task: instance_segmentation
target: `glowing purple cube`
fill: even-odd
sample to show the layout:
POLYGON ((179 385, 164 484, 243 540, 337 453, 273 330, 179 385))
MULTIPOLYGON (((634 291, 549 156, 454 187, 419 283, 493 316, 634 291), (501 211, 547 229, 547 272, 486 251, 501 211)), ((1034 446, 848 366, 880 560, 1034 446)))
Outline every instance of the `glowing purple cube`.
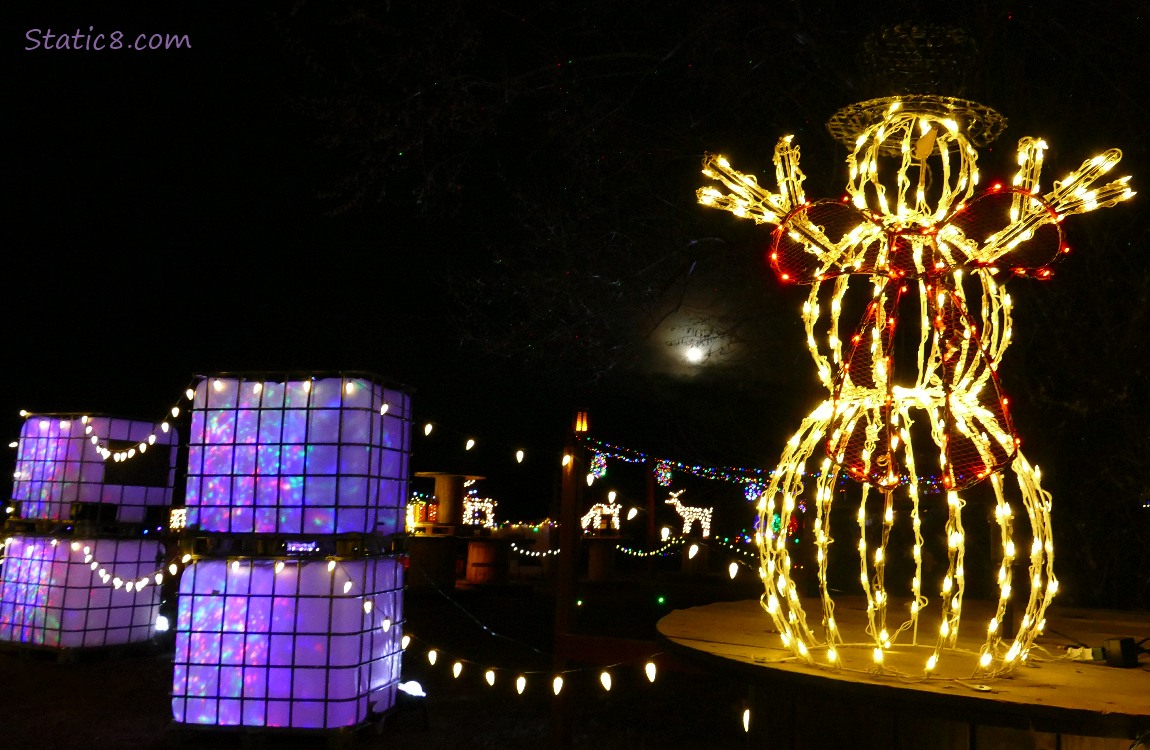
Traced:
POLYGON ((0 641, 64 649, 109 646, 149 640, 153 634, 159 612, 159 571, 163 557, 160 543, 149 540, 109 539, 57 539, 45 536, 14 535, 5 540, 0 575, 0 641))
POLYGON ((75 503, 100 504, 114 509, 115 520, 131 523, 143 522, 149 506, 167 507, 171 505, 178 438, 174 429, 164 430, 154 423, 108 417, 31 415, 23 423, 19 440, 12 498, 20 504, 20 516, 26 519, 71 520, 75 503), (159 477, 147 484, 132 468, 144 463, 142 454, 150 450, 149 463, 156 467, 154 458, 158 452, 159 477), (102 450, 132 452, 134 458, 112 469, 107 465, 120 463, 100 455, 102 450))
POLYGON ((186 498, 188 530, 224 533, 336 534, 341 533, 397 533, 403 530, 410 444, 410 395, 361 377, 331 377, 278 382, 230 377, 213 377, 200 380, 195 389, 190 432, 186 498))
POLYGON ((401 664, 402 569, 398 559, 385 558, 325 560, 199 559, 186 568, 181 578, 176 629, 172 699, 174 721, 191 725, 332 729, 360 724, 394 705, 401 664))

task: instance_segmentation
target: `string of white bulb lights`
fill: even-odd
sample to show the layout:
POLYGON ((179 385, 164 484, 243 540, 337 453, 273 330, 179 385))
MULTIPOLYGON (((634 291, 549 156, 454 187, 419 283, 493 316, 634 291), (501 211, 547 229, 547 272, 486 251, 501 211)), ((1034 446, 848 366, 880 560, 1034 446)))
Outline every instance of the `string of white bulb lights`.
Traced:
MULTIPOLYGON (((521 695, 527 690, 529 680, 549 679, 550 690, 558 696, 572 675, 598 671, 598 679, 601 686, 605 691, 610 691, 614 684, 612 672, 624 667, 631 667, 641 662, 643 672, 649 682, 655 682, 658 671, 656 660, 658 654, 632 661, 619 662, 603 667, 569 669, 557 673, 537 670, 510 670, 480 662, 447 654, 443 650, 433 646, 426 646, 425 656, 430 666, 435 666, 441 662, 451 661, 452 678, 459 679, 466 670, 482 669, 483 681, 491 688, 505 679, 508 674, 515 674, 514 683, 516 692, 521 695)), ((406 650, 412 643, 414 636, 405 634, 401 642, 402 648, 406 650)))
MULTIPOLYGON (((123 587, 126 592, 143 592, 145 588, 151 584, 160 585, 164 582, 163 567, 144 575, 123 576, 117 574, 114 566, 96 559, 91 546, 77 541, 72 541, 69 545, 70 552, 77 556, 82 556, 83 561, 103 584, 116 589, 123 587)), ((11 549, 18 538, 10 536, 0 544, 0 550, 11 549)), ((53 547, 57 547, 61 541, 56 538, 51 538, 48 543, 53 547)), ((6 556, 0 556, 0 566, 5 562, 6 556)))
POLYGON ((789 135, 780 139, 773 154, 778 193, 760 187, 756 177, 736 171, 723 156, 707 155, 702 173, 727 189, 708 186, 697 190, 699 203, 776 227, 769 260, 780 280, 812 285, 802 311, 809 351, 828 397, 807 416, 788 443, 757 504, 763 607, 773 619, 785 649, 804 662, 844 668, 846 645, 869 651, 867 671, 884 671, 884 658, 904 631, 927 651, 923 672, 932 674, 944 651, 956 651, 966 580, 964 508, 976 483, 991 488, 1002 559, 997 574, 997 603, 973 670, 984 677, 1005 674, 1025 662, 1059 584, 1054 574, 1050 495, 1041 486, 1041 473, 1020 452, 996 372, 1011 337, 1011 300, 998 277, 1008 273, 1046 278, 1053 259, 1066 252, 1059 223, 1067 216, 1114 205, 1133 196, 1126 177, 1095 187, 1122 157, 1116 148, 1095 156, 1043 193, 1039 182, 1046 142, 1026 137, 1018 143, 1018 171, 1010 188, 997 185, 975 198, 979 175, 968 130, 984 107, 942 97, 914 96, 874 100, 852 106, 866 126, 849 136, 847 199, 809 203, 803 191, 798 149, 789 135), (834 486, 843 474, 856 480, 859 577, 866 605, 865 634, 845 633, 837 623, 828 578, 834 486), (923 511, 916 462, 937 461, 945 492, 945 570, 936 590, 941 605, 933 644, 919 644, 919 617, 929 602, 923 564, 923 511), (815 496, 814 543, 822 622, 811 623, 801 602, 786 531, 800 497, 812 484, 815 496), (900 508, 909 510, 914 568, 907 605, 909 619, 896 623, 887 576, 888 546, 900 508), (1004 634, 1004 621, 1015 592, 1013 561, 1020 555, 1015 526, 1019 506, 1029 526, 1029 593, 1015 634, 1004 634), (920 321, 916 332, 897 337, 914 364, 896 369, 896 331, 907 302, 920 321), (863 301, 848 295, 853 278, 867 282, 863 301), (862 308, 862 322, 844 336, 852 311, 862 308), (769 519, 781 515, 781 531, 773 533, 769 519), (1013 473, 1016 490, 1005 479, 1013 473))
MULTIPOLYGON (((103 460, 111 459, 115 462, 127 461, 145 453, 150 446, 154 445, 161 433, 167 434, 171 428, 170 422, 165 419, 157 423, 154 430, 146 438, 132 447, 126 449, 113 451, 108 448, 109 440, 95 433, 94 426, 90 424, 91 416, 82 415, 78 418, 84 426, 85 435, 94 446, 97 453, 103 460)), ((172 419, 178 418, 180 409, 178 405, 172 407, 169 411, 172 419)), ((63 419, 59 421, 60 428, 65 430, 69 429, 71 420, 63 419)), ((34 415, 26 410, 20 410, 19 414, 23 419, 34 415)))
MULTIPOLYGON (((106 437, 96 434, 93 426, 89 424, 91 417, 84 415, 78 417, 85 426, 85 435, 95 447, 97 453, 102 459, 117 462, 129 461, 144 453, 156 442, 160 435, 168 433, 172 428, 171 420, 177 420, 183 412, 181 405, 185 399, 190 403, 194 398, 194 390, 189 386, 175 404, 167 410, 164 417, 155 423, 155 427, 147 438, 137 442, 130 447, 113 450, 108 447, 112 442, 106 437)), ((522 464, 526 457, 526 452, 518 447, 513 454, 516 463, 522 464)), ((478 440, 468 437, 463 444, 464 451, 470 451, 476 447, 478 440)), ((424 425, 423 434, 428 437, 433 432, 433 423, 429 422, 424 425)), ((259 393, 263 384, 257 381, 249 384, 255 394, 259 393)), ((345 385, 349 395, 356 386, 354 380, 349 380, 345 385)), ((27 410, 19 410, 20 418, 27 418, 35 414, 27 410)), ((381 406, 380 415, 386 414, 390 406, 386 403, 381 406)), ((68 427, 68 420, 64 420, 61 425, 64 429, 68 427)), ((8 447, 17 447, 18 443, 13 443, 8 447)))
MULTIPOLYGON (((155 423, 155 427, 144 440, 136 441, 129 447, 113 451, 108 447, 112 442, 108 437, 97 434, 90 422, 92 417, 85 415, 79 416, 81 423, 85 425, 84 430, 86 436, 102 459, 117 462, 129 461, 140 455, 145 454, 149 447, 155 444, 161 434, 168 434, 172 428, 171 420, 178 419, 182 412, 181 405, 185 399, 189 403, 194 400, 195 392, 192 387, 187 387, 177 402, 168 409, 164 417, 155 423)), ((354 379, 348 379, 343 386, 348 395, 354 393, 356 388, 363 387, 354 379)), ((257 396, 263 388, 263 383, 256 381, 245 384, 257 396)), ((218 391, 226 386, 222 379, 213 379, 212 384, 213 389, 218 391)), ((23 418, 34 416, 32 412, 23 409, 18 414, 23 418)), ((389 405, 385 402, 380 409, 381 416, 387 413, 389 405)), ((70 420, 62 420, 59 427, 67 430, 70 420)), ((470 440, 464 449, 469 450, 474 446, 475 440, 470 440)), ((310 390, 310 381, 304 381, 304 392, 310 390)))
POLYGON ((510 542, 510 549, 517 554, 523 556, 537 558, 541 558, 558 555, 560 551, 559 549, 541 550, 543 551, 530 550, 520 547, 514 542, 510 542))

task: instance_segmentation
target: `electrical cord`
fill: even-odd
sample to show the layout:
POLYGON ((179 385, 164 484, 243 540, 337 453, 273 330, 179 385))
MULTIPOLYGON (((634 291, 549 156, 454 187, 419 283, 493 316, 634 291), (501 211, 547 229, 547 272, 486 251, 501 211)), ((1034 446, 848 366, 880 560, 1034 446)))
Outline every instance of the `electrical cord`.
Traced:
POLYGON ((1089 648, 1088 644, 1085 643, 1073 636, 1068 635, 1048 628, 1047 633, 1072 642, 1077 646, 1081 648, 1089 648))
POLYGON ((541 656, 551 656, 532 644, 519 639, 499 633, 488 626, 437 585, 430 574, 417 565, 409 566, 418 571, 434 591, 460 611, 463 615, 492 637, 504 640, 526 648, 541 656))

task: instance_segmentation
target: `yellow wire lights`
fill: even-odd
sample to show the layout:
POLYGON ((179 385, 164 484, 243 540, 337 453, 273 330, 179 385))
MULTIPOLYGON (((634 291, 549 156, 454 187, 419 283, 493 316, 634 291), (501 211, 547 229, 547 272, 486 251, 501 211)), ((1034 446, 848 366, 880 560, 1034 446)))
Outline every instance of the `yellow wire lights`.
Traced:
POLYGON ((1114 205, 1133 196, 1127 177, 1095 186, 1122 156, 1115 148, 1095 156, 1043 193, 1039 180, 1047 144, 1030 136, 1019 141, 1013 186, 994 186, 975 198, 980 178, 975 149, 998 129, 987 108, 958 107, 948 98, 920 96, 867 101, 831 124, 857 124, 855 133, 834 133, 849 146, 847 196, 843 201, 807 202, 797 148, 790 135, 778 140, 774 154, 776 193, 716 155, 705 156, 703 174, 724 186, 698 189, 698 202, 775 227, 770 262, 781 280, 812 285, 801 314, 817 376, 830 395, 809 414, 787 444, 760 500, 759 573, 764 583, 763 606, 775 622, 785 648, 807 663, 843 667, 845 635, 836 622, 828 580, 832 501, 840 478, 850 477, 846 499, 857 498, 858 577, 866 603, 865 647, 869 671, 883 671, 885 655, 904 631, 919 646, 919 615, 937 590, 940 618, 923 669, 931 675, 944 651, 956 651, 965 585, 964 491, 978 483, 990 487, 1002 561, 997 571, 997 603, 974 667, 975 674, 992 676, 1009 672, 1025 661, 1059 585, 1053 567, 1050 495, 1040 487, 1041 473, 1021 454, 995 372, 1011 339, 1011 300, 997 276, 1003 271, 1046 278, 1050 262, 1065 251, 1059 224, 1066 216, 1114 205), (787 545, 788 526, 802 492, 814 489, 816 513, 812 536, 822 610, 819 627, 808 622, 792 572, 797 566, 787 545), (925 581, 923 519, 916 461, 937 461, 945 490, 944 569, 939 580, 925 581), (908 592, 892 592, 886 579, 889 545, 897 507, 907 509, 913 568, 908 592), (1004 621, 1014 590, 1014 561, 1029 564, 1025 607, 1014 635, 1004 621), (895 359, 895 331, 903 312, 920 319, 898 338, 901 361, 895 359), (892 595, 906 597, 907 621, 892 623, 892 595), (1015 520, 1019 507, 1030 530, 1026 543, 1016 541, 1015 520), (848 295, 852 275, 866 278, 861 300, 848 295), (826 449, 817 473, 807 471, 820 445, 826 449), (852 333, 843 327, 862 311, 862 321, 852 333), (770 520, 779 513, 782 531, 772 534, 770 520))

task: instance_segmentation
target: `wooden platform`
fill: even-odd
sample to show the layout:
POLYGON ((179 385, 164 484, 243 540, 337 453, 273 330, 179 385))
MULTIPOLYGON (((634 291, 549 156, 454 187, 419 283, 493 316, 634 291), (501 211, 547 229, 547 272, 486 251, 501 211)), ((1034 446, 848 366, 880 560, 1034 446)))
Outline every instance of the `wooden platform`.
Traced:
MULTIPOLYGON (((805 665, 783 649, 773 622, 756 600, 720 603, 675 611, 658 621, 659 640, 669 652, 749 685, 752 722, 751 747, 778 748, 864 747, 963 750, 997 748, 1103 749, 1126 750, 1142 737, 1150 748, 1150 658, 1143 654, 1138 667, 1126 669, 1066 659, 1067 645, 1103 646, 1107 638, 1133 637, 1137 641, 1150 635, 1150 613, 1051 608, 1047 615, 1047 627, 1026 665, 1007 676, 987 680, 971 676, 989 612, 981 613, 977 602, 965 603, 959 651, 945 652, 932 678, 925 678, 923 667, 934 643, 937 624, 922 618, 916 644, 905 631, 885 658, 883 674, 876 671, 866 644, 838 648, 847 667, 840 670, 805 665)), ((836 599, 835 619, 846 633, 862 634, 866 616, 859 600, 836 599)), ((803 603, 809 619, 817 621, 822 612, 818 602, 803 603)))

